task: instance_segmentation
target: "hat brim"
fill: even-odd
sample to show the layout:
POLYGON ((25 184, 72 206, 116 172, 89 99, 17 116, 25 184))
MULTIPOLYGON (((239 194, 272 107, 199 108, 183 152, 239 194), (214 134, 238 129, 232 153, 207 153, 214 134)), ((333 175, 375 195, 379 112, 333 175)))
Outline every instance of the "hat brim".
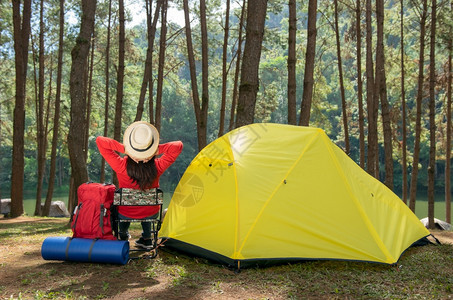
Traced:
POLYGON ((123 142, 125 149, 125 154, 134 159, 139 160, 143 160, 151 158, 156 154, 158 149, 159 143, 159 132, 154 126, 147 122, 143 121, 139 121, 131 124, 126 130, 123 137, 123 142), (135 149, 131 146, 130 139, 131 133, 138 124, 146 124, 152 130, 153 141, 149 148, 145 150, 135 149))

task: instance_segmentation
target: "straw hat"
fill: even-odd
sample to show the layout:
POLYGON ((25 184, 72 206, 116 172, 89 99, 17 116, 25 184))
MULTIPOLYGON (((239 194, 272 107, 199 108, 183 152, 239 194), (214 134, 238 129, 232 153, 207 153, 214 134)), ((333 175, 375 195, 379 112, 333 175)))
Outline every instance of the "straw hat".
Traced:
POLYGON ((144 121, 139 121, 131 124, 126 130, 123 137, 123 142, 125 149, 125 153, 130 157, 136 160, 144 160, 150 158, 156 154, 158 148, 159 142, 159 133, 155 127, 149 123, 144 121))

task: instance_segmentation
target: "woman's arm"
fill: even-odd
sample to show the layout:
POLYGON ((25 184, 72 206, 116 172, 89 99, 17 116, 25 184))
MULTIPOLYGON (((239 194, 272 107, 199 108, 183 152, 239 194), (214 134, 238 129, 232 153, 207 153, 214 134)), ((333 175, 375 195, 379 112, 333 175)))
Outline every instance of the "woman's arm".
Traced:
POLYGON ((172 142, 167 143, 163 144, 160 144, 158 150, 159 151, 157 155, 159 156, 156 160, 156 166, 160 174, 164 172, 170 165, 174 163, 174 162, 182 151, 183 147, 183 143, 180 141, 174 141, 172 142))
POLYGON ((101 136, 96 138, 96 143, 98 147, 100 153, 104 158, 113 170, 117 172, 122 168, 124 168, 124 159, 117 153, 124 153, 124 145, 113 139, 101 136))

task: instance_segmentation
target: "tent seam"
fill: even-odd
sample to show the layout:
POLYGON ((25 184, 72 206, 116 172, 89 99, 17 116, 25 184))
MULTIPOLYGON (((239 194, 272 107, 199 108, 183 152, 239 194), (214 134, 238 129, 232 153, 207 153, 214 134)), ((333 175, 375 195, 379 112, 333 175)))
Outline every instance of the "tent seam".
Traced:
POLYGON ((238 252, 241 252, 255 226, 257 222, 260 218, 265 209, 270 201, 273 197, 281 185, 283 181, 294 168, 300 160, 305 153, 306 151, 313 142, 315 138, 319 136, 319 131, 318 131, 307 144, 304 149, 301 153, 298 158, 289 169, 282 180, 281 179, 271 194, 265 202, 263 206, 258 214, 249 230, 246 235, 243 242, 242 243, 238 252))
POLYGON ((334 162, 336 168, 347 188, 348 192, 356 205, 358 209, 359 213, 362 217, 362 219, 369 230, 373 238, 385 256, 393 261, 395 260, 390 253, 385 245, 382 240, 377 233, 374 227, 369 220, 358 200, 351 191, 351 187, 347 180, 345 180, 344 172, 339 167, 339 163, 336 157, 333 153, 332 149, 331 144, 326 142, 327 135, 325 135, 323 140, 327 147, 329 153, 331 157, 334 162))

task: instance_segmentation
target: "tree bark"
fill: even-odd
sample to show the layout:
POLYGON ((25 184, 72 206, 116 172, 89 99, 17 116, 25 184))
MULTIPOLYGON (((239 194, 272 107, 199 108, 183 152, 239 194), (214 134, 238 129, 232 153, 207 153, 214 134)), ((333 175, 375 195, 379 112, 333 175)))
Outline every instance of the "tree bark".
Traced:
POLYGON ((166 25, 167 21, 167 14, 168 0, 163 0, 161 11, 161 22, 160 43, 159 56, 158 75, 157 84, 156 99, 155 116, 154 123, 158 131, 160 131, 161 125, 162 95, 164 75, 165 58, 167 29, 166 25))
POLYGON ((308 9, 308 31, 307 44, 305 64, 305 68, 302 99, 300 116, 299 121, 299 126, 309 126, 310 117, 313 91, 314 79, 314 63, 316 51, 316 39, 317 31, 316 27, 317 17, 317 0, 309 0, 308 9))
POLYGON ((367 79, 366 83, 367 95, 368 128, 368 141, 367 170, 370 175, 375 176, 376 169, 377 145, 377 117, 375 113, 375 90, 375 84, 380 81, 375 82, 374 73, 372 46, 372 28, 371 19, 372 9, 371 0, 367 0, 366 3, 366 69, 367 79))
POLYGON ((44 128, 44 80, 45 82, 44 73, 44 27, 44 1, 40 0, 39 27, 39 36, 38 73, 39 73, 38 80, 38 88, 37 109, 36 119, 37 131, 37 186, 35 207, 34 216, 41 216, 41 208, 42 188, 46 158, 46 136, 44 128))
POLYGON ((122 132, 122 109, 123 101, 124 81, 125 59, 125 21, 124 0, 119 0, 119 43, 118 60, 117 83, 116 105, 115 108, 114 133, 114 140, 120 141, 121 136, 122 132))
POLYGON ((345 142, 345 150, 344 148, 345 153, 349 155, 350 151, 349 132, 348 128, 347 107, 345 95, 344 81, 343 77, 342 58, 341 53, 340 40, 338 16, 338 0, 334 0, 335 20, 335 28, 336 44, 338 68, 340 84, 340 90, 342 105, 342 115, 344 132, 345 142))
POLYGON ((408 191, 407 170, 407 125, 406 121, 407 115, 405 83, 405 75, 404 52, 404 1, 402 0, 400 2, 401 8, 400 12, 401 18, 401 25, 400 29, 401 35, 400 39, 401 57, 401 98, 402 106, 401 110, 402 116, 402 153, 402 199, 405 204, 407 204, 408 191))
POLYGON ((60 112, 61 92, 62 74, 63 56, 64 38, 64 16, 65 12, 64 7, 65 0, 60 0, 60 8, 59 31, 59 40, 57 66, 57 76, 55 102, 53 125, 53 131, 50 160, 49 181, 47 192, 46 199, 43 211, 43 216, 48 216, 49 214, 52 197, 54 188, 56 171, 56 155, 58 143, 59 133, 60 112))
POLYGON ((219 130, 218 137, 221 137, 224 133, 225 113, 226 105, 227 83, 227 77, 228 73, 227 66, 227 58, 228 54, 227 52, 228 48, 229 28, 230 6, 230 0, 226 0, 225 22, 224 29, 224 37, 222 53, 223 53, 222 58, 222 94, 220 114, 219 121, 219 130))
POLYGON ((297 83, 296 78, 296 65, 297 61, 296 56, 296 42, 297 20, 296 15, 297 7, 296 0, 289 0, 288 3, 289 16, 288 23, 289 21, 288 34, 288 57, 287 61, 288 77, 288 124, 297 125, 296 98, 297 83))
MULTIPOLYGON (((446 222, 451 224, 451 186, 450 182, 451 178, 451 154, 452 132, 452 76, 453 72, 452 67, 453 41, 451 34, 448 43, 448 49, 449 53, 448 60, 448 73, 447 100, 447 129, 446 131, 447 137, 445 173, 445 192, 446 214, 446 222)), ((450 11, 453 12, 453 2, 451 5, 450 11)))
POLYGON ((415 212, 417 185, 418 168, 420 152, 420 138, 422 129, 421 126, 421 116, 423 95, 424 73, 424 65, 425 39, 427 11, 427 0, 423 0, 423 8, 420 23, 420 45, 418 79, 418 84, 416 102, 416 118, 414 142, 413 158, 412 171, 410 185, 410 197, 409 206, 412 211, 415 212))
MULTIPOLYGON (((147 19, 148 43, 147 51, 146 56, 144 73, 140 92, 139 101, 137 107, 137 111, 135 121, 141 121, 144 108, 144 102, 146 93, 150 80, 152 76, 152 58, 154 47, 155 34, 157 26, 157 22, 160 10, 163 0, 158 0, 156 4, 156 9, 154 13, 154 18, 151 17, 152 11, 151 12, 152 4, 152 0, 146 0, 147 19)), ((153 114, 152 112, 149 118, 152 123, 154 123, 153 114)), ((150 96, 151 100, 152 98, 151 94, 150 96)))
MULTIPOLYGON (((109 106, 109 99, 110 95, 109 91, 110 85, 109 83, 110 79, 110 74, 109 70, 110 66, 110 44, 111 28, 112 0, 109 0, 109 8, 108 17, 107 32, 106 51, 105 82, 105 96, 104 119, 104 136, 108 136, 109 106)), ((105 182, 105 160, 102 156, 101 167, 100 182, 103 183, 105 182)))
POLYGON ((200 0, 200 15, 201 37, 202 68, 202 75, 201 73, 202 81, 201 108, 201 121, 199 125, 200 136, 203 143, 201 146, 200 150, 206 146, 207 142, 207 128, 208 116, 209 94, 209 79, 208 46, 207 20, 206 11, 206 0, 200 0))
POLYGON ((24 0, 22 7, 22 18, 20 12, 21 5, 20 0, 12 0, 14 38, 15 62, 15 72, 16 80, 15 93, 16 91, 13 125, 13 145, 12 162, 11 185, 11 217, 17 217, 23 214, 24 210, 23 205, 24 162, 24 144, 25 112, 26 82, 27 73, 28 51, 30 30, 31 4, 31 0, 24 0))
POLYGON ((247 16, 246 35, 241 72, 241 82, 239 88, 239 94, 236 121, 236 128, 249 124, 254 123, 254 115, 255 111, 256 97, 259 87, 259 65, 261 54, 262 43, 264 32, 265 20, 267 8, 267 0, 258 0, 254 1, 249 1, 247 5, 247 16))
POLYGON ((362 65, 362 52, 361 50, 362 46, 361 15, 361 0, 356 0, 356 32, 357 44, 356 48, 357 54, 357 93, 359 116, 359 147, 360 165, 364 170, 365 166, 365 143, 364 120, 363 95, 362 65))
POLYGON ((189 11, 188 0, 183 1, 185 21, 186 37, 188 56, 189 66, 191 81, 192 94, 195 114, 197 125, 197 130, 198 148, 199 150, 203 149, 206 144, 206 135, 207 129, 206 125, 206 120, 203 120, 202 109, 200 106, 200 100, 198 90, 195 61, 192 40, 192 36, 190 24, 190 18, 189 11))
POLYGON ((91 117, 92 99, 92 81, 93 75, 94 61, 95 39, 95 35, 93 32, 91 51, 91 56, 89 66, 89 70, 87 70, 88 84, 88 86, 86 92, 87 97, 86 98, 87 103, 86 122, 87 126, 85 128, 85 160, 89 159, 88 158, 89 138, 90 121, 91 117))
MULTIPOLYGON (((391 110, 389 103, 387 99, 385 63, 384 48, 384 4, 383 0, 377 0, 376 3, 377 27, 377 46, 378 48, 376 52, 376 75, 379 71, 380 74, 375 76, 377 81, 380 77, 380 83, 378 85, 375 96, 380 98, 381 110, 383 126, 384 147, 385 155, 385 183, 389 189, 393 190, 393 161, 392 132, 390 112, 391 110)), ((377 108, 375 108, 376 116, 377 114, 377 108)), ((376 106, 379 102, 377 100, 376 106)))
POLYGON ((241 64, 242 60, 242 41, 243 43, 242 34, 242 30, 244 22, 244 17, 246 10, 245 6, 246 4, 246 0, 243 0, 241 14, 238 26, 238 45, 236 59, 235 76, 234 74, 233 92, 232 101, 230 114, 230 118, 229 129, 230 131, 234 128, 236 112, 237 105, 238 91, 238 85, 240 69, 241 64))
POLYGON ((80 32, 76 40, 76 43, 71 53, 72 57, 72 62, 70 76, 70 85, 71 107, 70 112, 71 118, 68 139, 68 147, 71 164, 71 175, 73 179, 72 189, 70 191, 73 201, 70 201, 69 210, 72 212, 77 202, 76 188, 83 183, 88 181, 88 177, 84 151, 83 151, 85 127, 86 115, 86 104, 83 96, 85 88, 83 80, 86 68, 87 58, 89 54, 91 37, 94 31, 94 18, 96 7, 96 1, 86 0, 82 0, 82 16, 80 32))
POLYGON ((436 24, 437 20, 437 0, 432 0, 431 10, 432 8, 431 17, 430 48, 429 83, 429 118, 430 146, 429 155, 428 178, 428 227, 431 229, 435 229, 434 216, 434 205, 435 201, 434 197, 435 181, 436 149, 436 133, 435 110, 435 86, 436 82, 435 65, 436 24))

